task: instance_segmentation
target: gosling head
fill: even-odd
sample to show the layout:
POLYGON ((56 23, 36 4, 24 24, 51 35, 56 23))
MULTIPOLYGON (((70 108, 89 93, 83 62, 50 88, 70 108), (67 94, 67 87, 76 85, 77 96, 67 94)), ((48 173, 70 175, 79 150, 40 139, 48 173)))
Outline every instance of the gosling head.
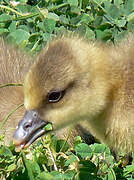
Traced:
POLYGON ((106 74, 99 64, 105 63, 105 56, 103 52, 98 47, 94 46, 94 42, 90 44, 78 38, 67 38, 63 37, 65 38, 58 39, 51 42, 48 48, 43 50, 39 57, 27 74, 25 79, 24 86, 24 105, 26 109, 26 112, 23 119, 20 122, 17 130, 14 135, 14 141, 17 146, 25 147, 30 144, 36 139, 46 133, 43 128, 47 123, 51 123, 53 127, 53 130, 57 130, 70 124, 75 123, 79 121, 88 120, 92 118, 104 108, 106 104, 107 91, 109 89, 105 79, 107 78, 106 74), (104 73, 99 73, 102 71, 104 73))

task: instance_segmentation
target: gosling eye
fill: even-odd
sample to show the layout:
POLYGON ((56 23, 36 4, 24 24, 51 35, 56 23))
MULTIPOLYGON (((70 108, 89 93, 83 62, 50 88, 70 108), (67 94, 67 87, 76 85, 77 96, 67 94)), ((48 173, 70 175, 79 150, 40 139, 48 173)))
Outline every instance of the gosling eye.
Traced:
POLYGON ((51 103, 55 103, 61 100, 61 99, 64 95, 65 91, 51 91, 48 96, 48 102, 51 103))

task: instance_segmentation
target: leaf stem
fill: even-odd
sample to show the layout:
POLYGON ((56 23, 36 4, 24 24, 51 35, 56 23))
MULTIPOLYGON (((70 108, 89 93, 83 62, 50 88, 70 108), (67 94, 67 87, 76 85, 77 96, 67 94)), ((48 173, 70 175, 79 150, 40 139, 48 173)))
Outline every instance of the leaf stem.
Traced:
POLYGON ((56 165, 54 157, 51 151, 50 147, 48 147, 48 151, 49 153, 54 166, 54 170, 57 171, 58 171, 58 169, 56 165))
POLYGON ((16 13, 17 15, 24 16, 23 14, 9 7, 2 5, 0 5, 0 8, 2 8, 12 12, 16 13))

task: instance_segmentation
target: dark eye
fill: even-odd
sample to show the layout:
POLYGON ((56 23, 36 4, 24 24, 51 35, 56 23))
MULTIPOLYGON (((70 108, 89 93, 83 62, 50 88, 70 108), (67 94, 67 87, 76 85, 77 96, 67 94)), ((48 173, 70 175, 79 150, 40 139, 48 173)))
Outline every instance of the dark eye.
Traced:
POLYGON ((50 94, 48 96, 48 102, 53 103, 57 102, 63 97, 64 93, 64 91, 54 91, 50 92, 50 94))

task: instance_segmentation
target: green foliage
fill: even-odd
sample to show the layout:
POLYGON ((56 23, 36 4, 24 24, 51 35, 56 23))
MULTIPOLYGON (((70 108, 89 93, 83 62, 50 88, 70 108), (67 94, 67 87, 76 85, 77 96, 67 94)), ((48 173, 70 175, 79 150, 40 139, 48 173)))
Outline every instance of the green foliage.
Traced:
MULTIPOLYGON (((14 43, 32 53, 39 52, 43 44, 48 42, 59 33, 66 31, 75 31, 89 39, 95 39, 115 42, 124 36, 127 31, 132 31, 134 27, 134 0, 35 0, 16 0, 16 1, 0 0, 0 34, 8 41, 14 43)), ((81 138, 77 137, 73 147, 70 147, 66 141, 57 139, 57 137, 51 135, 44 137, 39 141, 20 153, 16 153, 15 148, 12 144, 8 147, 4 146, 3 136, 0 137, 2 144, 0 147, 0 178, 4 180, 31 180, 35 179, 40 180, 85 180, 89 179, 92 180, 130 180, 134 179, 134 161, 131 165, 127 165, 125 168, 121 166, 122 162, 122 157, 120 161, 115 161, 108 147, 102 144, 94 144, 89 146, 82 142, 81 138)), ((51 126, 46 128, 51 129, 51 126)))
POLYGON ((112 40, 113 42, 117 40, 125 34, 127 30, 132 30, 134 25, 134 0, 89 0, 91 1, 85 0, 45 0, 38 0, 34 1, 30 0, 22 0, 14 1, 0 0, 0 35, 3 35, 9 42, 13 42, 21 47, 25 47, 28 51, 35 52, 39 51, 44 43, 52 39, 57 33, 64 32, 65 30, 77 32, 85 36, 90 39, 96 39, 107 41, 112 40))
POLYGON ((134 174, 134 163, 127 165, 124 169, 121 165, 123 161, 117 162, 115 161, 108 147, 103 144, 93 144, 89 146, 86 144, 80 142, 73 146, 75 147, 70 147, 65 140, 60 140, 55 136, 49 135, 44 137, 39 141, 35 144, 31 145, 31 147, 18 153, 16 153, 13 145, 8 147, 0 145, 0 177, 7 180, 13 179, 18 180, 22 179, 33 180, 74 180, 72 179, 79 180, 83 179, 100 180, 110 180, 121 179, 119 180, 128 179, 132 179, 134 174), (63 144, 66 144, 66 148, 62 148, 63 144))

